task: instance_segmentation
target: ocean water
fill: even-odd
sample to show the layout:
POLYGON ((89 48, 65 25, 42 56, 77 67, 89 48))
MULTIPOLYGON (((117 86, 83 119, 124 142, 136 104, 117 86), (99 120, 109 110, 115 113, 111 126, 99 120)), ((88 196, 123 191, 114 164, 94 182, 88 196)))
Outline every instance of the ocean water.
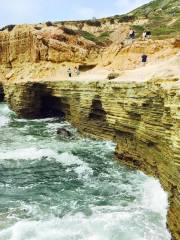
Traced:
POLYGON ((9 110, 6 104, 2 103, 0 105, 0 240, 170 240, 170 235, 166 227, 167 201, 167 195, 162 189, 158 181, 138 171, 132 171, 121 165, 113 159, 114 144, 109 142, 95 141, 79 137, 75 130, 66 122, 61 122, 56 118, 50 119, 34 120, 18 119, 14 113, 9 110), (64 139, 56 134, 56 129, 63 126, 72 132, 73 137, 69 139, 64 139))

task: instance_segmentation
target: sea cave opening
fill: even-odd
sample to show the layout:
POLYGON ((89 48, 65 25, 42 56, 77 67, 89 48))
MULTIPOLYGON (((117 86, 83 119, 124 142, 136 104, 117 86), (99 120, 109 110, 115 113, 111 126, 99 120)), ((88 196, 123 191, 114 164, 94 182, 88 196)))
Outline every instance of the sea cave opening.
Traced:
POLYGON ((70 105, 68 103, 66 98, 57 97, 49 95, 46 95, 41 97, 41 115, 43 118, 50 117, 59 117, 64 119, 65 118, 70 114, 70 105))
POLYGON ((103 108, 102 102, 99 96, 96 96, 92 101, 91 110, 90 108, 89 118, 90 120, 101 121, 105 121, 106 119, 106 113, 104 109, 103 108))

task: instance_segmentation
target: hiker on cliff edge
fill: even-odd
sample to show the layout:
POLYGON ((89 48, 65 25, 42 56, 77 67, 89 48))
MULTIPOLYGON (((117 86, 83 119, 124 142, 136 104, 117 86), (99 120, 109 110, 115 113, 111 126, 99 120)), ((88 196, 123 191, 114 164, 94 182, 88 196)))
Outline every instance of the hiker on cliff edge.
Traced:
POLYGON ((129 36, 130 39, 134 40, 135 38, 135 31, 132 29, 130 29, 129 36))
POLYGON ((151 35, 151 31, 144 31, 142 35, 143 40, 150 39, 152 34, 151 35))
POLYGON ((142 65, 145 66, 147 62, 147 57, 149 57, 145 54, 144 53, 141 57, 142 65))
POLYGON ((69 77, 71 78, 72 77, 72 73, 71 68, 68 68, 67 72, 69 77))
POLYGON ((74 70, 75 73, 78 77, 80 74, 80 72, 79 67, 75 67, 74 70))
POLYGON ((145 40, 146 40, 146 32, 145 30, 142 34, 142 39, 145 40))
POLYGON ((151 31, 147 30, 149 31, 146 31, 146 38, 150 39, 152 34, 151 35, 151 31))

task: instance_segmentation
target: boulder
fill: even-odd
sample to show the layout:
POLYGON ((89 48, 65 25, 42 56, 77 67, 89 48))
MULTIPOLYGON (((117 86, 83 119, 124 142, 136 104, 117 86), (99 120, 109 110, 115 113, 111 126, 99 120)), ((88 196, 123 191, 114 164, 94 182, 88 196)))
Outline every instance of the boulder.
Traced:
POLYGON ((68 130, 64 128, 58 128, 57 130, 57 134, 61 136, 62 137, 67 138, 72 136, 71 132, 68 130))

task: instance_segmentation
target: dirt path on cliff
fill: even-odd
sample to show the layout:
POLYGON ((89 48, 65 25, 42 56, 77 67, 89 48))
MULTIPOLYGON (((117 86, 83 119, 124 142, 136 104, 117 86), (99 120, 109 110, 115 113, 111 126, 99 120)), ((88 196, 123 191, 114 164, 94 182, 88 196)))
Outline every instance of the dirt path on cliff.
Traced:
POLYGON ((12 82, 24 82, 31 81, 35 82, 58 81, 62 81, 66 80, 87 82, 92 81, 110 81, 107 77, 113 71, 119 73, 119 77, 111 81, 130 82, 144 82, 153 79, 173 79, 180 80, 180 53, 177 53, 176 55, 165 60, 155 59, 150 59, 146 66, 141 66, 141 61, 136 69, 130 70, 123 70, 125 71, 120 70, 115 67, 101 67, 99 66, 89 71, 81 72, 79 76, 76 75, 73 70, 75 65, 71 65, 72 73, 73 71, 72 78, 69 78, 67 72, 68 65, 64 66, 59 66, 54 74, 50 74, 48 77, 36 78, 32 78, 26 74, 26 78, 15 80, 12 82))
MULTIPOLYGON (((139 67, 133 70, 129 70, 123 71, 113 70, 121 75, 119 77, 114 80, 118 81, 127 82, 131 81, 138 82, 142 82, 147 81, 151 79, 166 78, 171 79, 175 78, 179 79, 180 77, 180 54, 176 54, 176 55, 167 60, 161 61, 160 62, 156 61, 155 63, 147 63, 147 65, 146 66, 142 66, 140 62, 139 67)), ((57 75, 56 75, 51 78, 47 78, 42 80, 47 80, 58 81, 63 80, 86 81, 109 81, 107 78, 108 74, 112 72, 110 69, 99 67, 98 67, 94 69, 86 72, 81 72, 80 76, 75 76, 77 75, 73 74, 72 78, 68 78, 65 68, 58 71, 57 75)))

